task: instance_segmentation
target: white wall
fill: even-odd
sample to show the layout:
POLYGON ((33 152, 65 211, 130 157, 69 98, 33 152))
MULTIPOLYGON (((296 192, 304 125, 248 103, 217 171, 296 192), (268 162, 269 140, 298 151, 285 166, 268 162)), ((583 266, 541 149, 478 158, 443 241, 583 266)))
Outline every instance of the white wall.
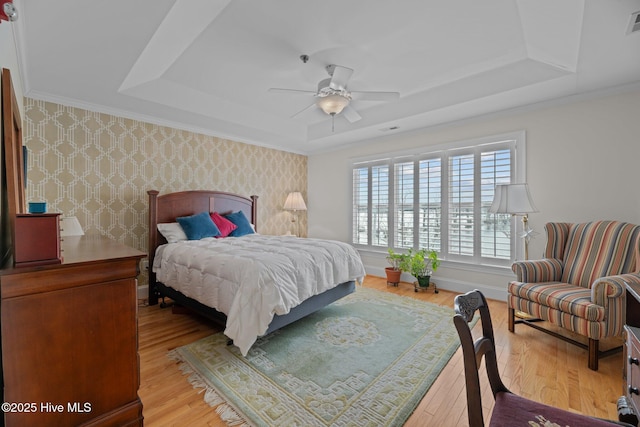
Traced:
MULTIPOLYGON (((0 26, 0 68, 6 68, 10 70, 12 78, 12 81, 20 110, 21 117, 24 117, 23 94, 23 85, 18 63, 16 44, 14 33, 14 26, 17 24, 6 21, 1 21, 0 26)), ((20 11, 18 8, 18 14, 20 11)))
MULTIPOLYGON (((330 238, 350 242, 350 159, 357 157, 463 140, 521 130, 526 131, 527 159, 527 178, 532 196, 540 212, 530 215, 530 226, 540 233, 531 242, 529 248, 530 258, 541 256, 546 240, 542 228, 547 221, 578 222, 599 219, 615 219, 640 224, 640 192, 637 185, 640 174, 640 88, 634 87, 623 92, 549 106, 522 110, 406 134, 398 134, 362 143, 343 150, 308 156, 308 233, 310 237, 330 238)), ((476 288, 483 290, 491 298, 504 299, 506 295, 506 284, 514 276, 509 269, 493 269, 482 272, 445 262, 433 277, 440 288, 463 292, 476 288)), ((361 252, 368 273, 383 277, 386 264, 383 254, 361 252)))

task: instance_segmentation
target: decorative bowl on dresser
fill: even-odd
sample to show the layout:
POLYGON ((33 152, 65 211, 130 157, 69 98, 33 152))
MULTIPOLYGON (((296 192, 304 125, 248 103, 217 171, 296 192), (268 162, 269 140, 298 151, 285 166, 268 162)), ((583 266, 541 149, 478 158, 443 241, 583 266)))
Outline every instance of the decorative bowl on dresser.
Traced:
POLYGON ((65 257, 61 263, 0 270, 0 308, 4 401, 14 406, 3 407, 5 424, 10 427, 26 425, 49 426, 75 425, 92 426, 142 426, 142 403, 138 396, 139 370, 137 323, 137 280, 139 260, 147 254, 100 236, 65 236, 61 246, 65 257))

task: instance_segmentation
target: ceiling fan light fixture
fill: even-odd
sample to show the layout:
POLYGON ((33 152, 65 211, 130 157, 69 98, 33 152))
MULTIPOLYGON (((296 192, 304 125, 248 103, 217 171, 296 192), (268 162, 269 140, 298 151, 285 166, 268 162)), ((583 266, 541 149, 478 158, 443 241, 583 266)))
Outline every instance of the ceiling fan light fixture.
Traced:
POLYGON ((319 97, 315 104, 324 111, 327 115, 335 115, 341 113, 344 108, 348 105, 350 101, 348 98, 338 94, 330 94, 320 97, 319 97))

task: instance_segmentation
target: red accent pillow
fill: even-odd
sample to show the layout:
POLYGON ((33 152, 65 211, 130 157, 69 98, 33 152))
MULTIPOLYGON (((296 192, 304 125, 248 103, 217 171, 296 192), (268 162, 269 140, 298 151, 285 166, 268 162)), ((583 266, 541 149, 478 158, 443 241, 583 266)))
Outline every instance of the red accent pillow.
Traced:
POLYGON ((216 212, 210 214, 212 220, 216 225, 220 231, 220 234, 216 237, 220 238, 221 237, 226 237, 238 227, 234 223, 223 217, 216 212))

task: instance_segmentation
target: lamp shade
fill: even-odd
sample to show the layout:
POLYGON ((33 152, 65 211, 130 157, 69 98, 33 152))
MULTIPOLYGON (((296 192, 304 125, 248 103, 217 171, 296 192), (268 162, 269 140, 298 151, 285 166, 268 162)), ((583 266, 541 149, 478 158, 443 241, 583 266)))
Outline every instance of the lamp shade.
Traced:
POLYGON ((339 114, 350 102, 348 98, 344 96, 337 94, 329 94, 329 95, 321 97, 316 102, 317 106, 321 108, 326 114, 332 115, 339 114))
POLYGON ((83 230, 76 216, 71 216, 69 217, 62 217, 61 220, 60 235, 64 237, 65 236, 77 236, 84 235, 83 230))
POLYGON ((493 201, 489 211, 493 213, 526 214, 536 212, 538 211, 533 202, 527 184, 514 184, 496 185, 493 201))
POLYGON ((300 192, 291 192, 287 197, 283 208, 286 210, 301 211, 306 211, 307 209, 306 205, 302 196, 300 192))

